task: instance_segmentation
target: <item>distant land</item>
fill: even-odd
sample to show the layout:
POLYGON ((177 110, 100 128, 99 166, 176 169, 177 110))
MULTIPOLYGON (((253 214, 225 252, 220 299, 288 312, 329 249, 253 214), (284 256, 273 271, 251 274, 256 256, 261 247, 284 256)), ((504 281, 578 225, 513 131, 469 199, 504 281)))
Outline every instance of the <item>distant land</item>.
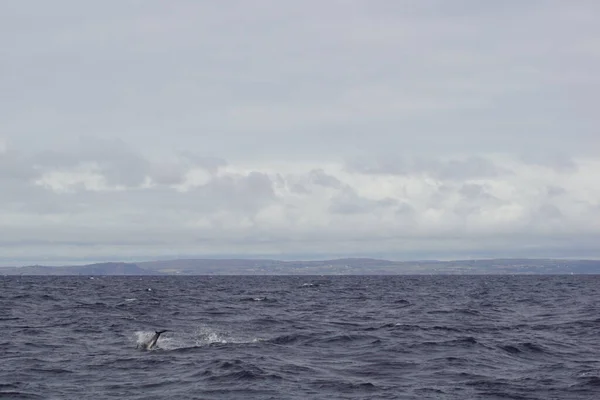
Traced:
POLYGON ((466 275, 547 274, 600 274, 600 260, 523 259, 491 259, 444 261, 427 260, 419 261, 395 261, 367 258, 345 258, 319 261, 286 261, 263 259, 179 259, 167 261, 151 261, 131 263, 119 262, 110 262, 71 266, 42 266, 38 265, 18 267, 0 267, 0 275, 176 275, 421 275, 466 275))

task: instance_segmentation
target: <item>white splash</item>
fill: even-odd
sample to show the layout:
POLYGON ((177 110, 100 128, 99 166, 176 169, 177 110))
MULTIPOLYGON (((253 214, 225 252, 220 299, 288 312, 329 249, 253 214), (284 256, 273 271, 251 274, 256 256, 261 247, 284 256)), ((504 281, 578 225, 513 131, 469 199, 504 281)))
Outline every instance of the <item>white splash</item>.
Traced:
POLYGON ((155 332, 151 331, 138 331, 134 332, 136 344, 136 346, 140 346, 145 343, 146 343, 151 339, 155 332))
MULTIPOLYGON (((161 335, 154 350, 172 350, 189 348, 204 347, 213 344, 223 344, 234 343, 238 344, 249 343, 255 343, 263 339, 257 338, 245 338, 216 330, 211 327, 202 325, 197 327, 193 332, 187 333, 184 331, 170 331, 161 335)), ((154 331, 136 331, 135 334, 136 347, 148 342, 154 334, 154 331)))

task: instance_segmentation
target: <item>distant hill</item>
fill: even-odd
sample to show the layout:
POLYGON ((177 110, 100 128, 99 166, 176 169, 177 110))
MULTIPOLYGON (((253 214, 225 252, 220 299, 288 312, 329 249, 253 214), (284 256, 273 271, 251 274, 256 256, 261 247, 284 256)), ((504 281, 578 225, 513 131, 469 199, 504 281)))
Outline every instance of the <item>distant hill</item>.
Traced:
POLYGON ((14 268, 0 268, 0 274, 17 275, 163 275, 159 272, 141 268, 137 264, 118 262, 109 262, 107 263, 100 263, 78 266, 49 267, 45 266, 30 266, 14 268))
POLYGON ((344 258, 340 259, 313 261, 293 261, 242 259, 187 259, 164 261, 152 261, 138 263, 139 267, 168 274, 195 275, 199 274, 238 275, 265 275, 272 274, 295 275, 342 275, 363 274, 384 275, 407 274, 568 274, 572 273, 583 274, 600 274, 600 260, 566 260, 544 259, 495 259, 473 260, 439 261, 432 260, 416 261, 395 261, 367 258, 344 258))
POLYGON ((464 260, 446 261, 425 260, 421 261, 395 261, 366 258, 344 258, 318 261, 285 261, 265 259, 183 259, 163 261, 151 261, 135 263, 113 262, 74 266, 49 267, 43 266, 10 267, 0 268, 0 274, 9 275, 386 275, 409 274, 433 274, 437 275, 458 274, 466 275, 473 274, 600 274, 600 260, 515 259, 464 260))
POLYGON ((260 275, 269 274, 298 275, 336 273, 345 271, 354 273, 367 274, 386 266, 391 267, 398 266, 398 262, 366 258, 346 258, 341 259, 314 261, 284 261, 268 259, 185 259, 165 261, 153 261, 137 263, 140 267, 169 274, 175 274, 194 275, 199 274, 260 275))

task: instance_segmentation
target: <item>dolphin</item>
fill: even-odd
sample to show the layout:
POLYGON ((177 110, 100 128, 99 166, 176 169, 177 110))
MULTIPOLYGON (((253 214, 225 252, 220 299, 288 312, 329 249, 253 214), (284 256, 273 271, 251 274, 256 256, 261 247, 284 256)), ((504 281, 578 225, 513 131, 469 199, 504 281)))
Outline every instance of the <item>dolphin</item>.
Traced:
POLYGON ((158 339, 162 333, 169 331, 167 330, 163 330, 161 331, 155 331, 155 333, 150 339, 148 342, 140 344, 139 346, 143 349, 149 350, 155 347, 157 343, 158 339))

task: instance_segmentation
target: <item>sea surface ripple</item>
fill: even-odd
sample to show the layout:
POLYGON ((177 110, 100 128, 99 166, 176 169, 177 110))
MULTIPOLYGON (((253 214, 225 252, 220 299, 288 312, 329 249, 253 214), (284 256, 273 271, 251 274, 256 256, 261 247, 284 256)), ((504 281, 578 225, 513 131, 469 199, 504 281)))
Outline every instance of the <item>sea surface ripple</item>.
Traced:
POLYGON ((8 399, 420 399, 600 399, 600 276, 574 276, 275 276, 71 277, 0 276, 0 398, 8 399), (154 350, 144 351, 136 347, 158 329, 168 329, 154 350))

